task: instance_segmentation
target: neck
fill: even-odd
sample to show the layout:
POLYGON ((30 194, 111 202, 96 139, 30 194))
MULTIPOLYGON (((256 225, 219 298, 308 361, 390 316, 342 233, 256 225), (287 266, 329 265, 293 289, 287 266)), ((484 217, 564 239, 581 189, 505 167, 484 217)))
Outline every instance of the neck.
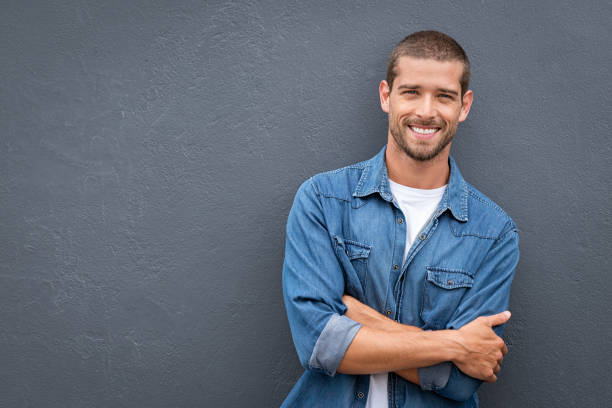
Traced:
POLYGON ((425 161, 417 161, 408 156, 399 148, 393 143, 388 143, 385 154, 385 158, 389 177, 394 182, 417 189, 432 189, 441 187, 447 184, 449 179, 450 171, 448 160, 450 149, 450 145, 431 160, 425 161))

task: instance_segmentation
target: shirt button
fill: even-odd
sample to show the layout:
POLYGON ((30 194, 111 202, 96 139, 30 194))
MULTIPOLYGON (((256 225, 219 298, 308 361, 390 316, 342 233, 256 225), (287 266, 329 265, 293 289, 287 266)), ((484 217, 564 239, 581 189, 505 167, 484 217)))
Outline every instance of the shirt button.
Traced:
POLYGON ((393 264, 393 269, 396 270, 400 269, 399 268, 399 267, 396 263, 394 266, 393 264))
POLYGON ((402 218, 398 218, 398 223, 401 224, 403 223, 403 219, 402 218))
POLYGON ((452 280, 447 280, 447 284, 449 285, 453 285, 454 281, 452 280))
POLYGON ((363 399, 365 395, 364 394, 363 392, 359 392, 358 391, 357 396, 359 399, 363 399))
POLYGON ((420 240, 424 240, 426 239, 426 235, 424 234, 422 234, 419 236, 420 240))
POLYGON ((345 250, 346 255, 349 255, 349 251, 347 250, 345 250))
POLYGON ((389 316, 393 313, 392 312, 389 308, 388 310, 385 311, 387 312, 385 312, 387 316, 389 316))

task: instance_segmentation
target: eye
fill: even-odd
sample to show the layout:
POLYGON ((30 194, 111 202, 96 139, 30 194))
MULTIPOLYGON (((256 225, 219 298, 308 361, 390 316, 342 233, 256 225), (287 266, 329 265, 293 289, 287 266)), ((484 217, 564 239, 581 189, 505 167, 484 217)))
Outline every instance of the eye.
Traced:
POLYGON ((404 94, 415 95, 417 94, 417 91, 415 90, 404 90, 406 91, 402 91, 401 94, 404 95, 404 94))
POLYGON ((438 96, 442 98, 453 99, 453 96, 448 94, 441 94, 438 96))

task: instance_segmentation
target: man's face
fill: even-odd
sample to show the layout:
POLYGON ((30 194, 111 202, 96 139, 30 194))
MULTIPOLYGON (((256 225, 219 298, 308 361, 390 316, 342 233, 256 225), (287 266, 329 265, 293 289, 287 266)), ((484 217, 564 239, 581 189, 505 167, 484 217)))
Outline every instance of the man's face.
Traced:
POLYGON ((440 61, 403 56, 399 58, 396 67, 396 76, 393 83, 393 89, 389 90, 386 80, 381 82, 379 90, 382 109, 389 114, 389 143, 400 149, 409 157, 418 161, 429 161, 443 152, 447 154, 450 150, 450 144, 457 129, 458 123, 467 119, 473 96, 471 91, 467 91, 462 98, 460 80, 464 67, 460 61, 440 61))

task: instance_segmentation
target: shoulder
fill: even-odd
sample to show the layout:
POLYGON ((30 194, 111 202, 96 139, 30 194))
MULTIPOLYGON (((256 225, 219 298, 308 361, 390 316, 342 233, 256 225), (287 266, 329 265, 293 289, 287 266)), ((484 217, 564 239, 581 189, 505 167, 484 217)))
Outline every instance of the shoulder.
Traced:
POLYGON ((351 201, 353 194, 363 174, 369 170, 370 164, 370 160, 364 161, 352 164, 336 169, 323 172, 316 174, 303 182, 297 194, 304 193, 314 194, 322 198, 333 198, 344 201, 351 201))
POLYGON ((518 233, 518 227, 508 213, 502 209, 503 208, 486 195, 469 183, 465 181, 467 195, 468 209, 468 222, 464 223, 458 230, 462 235, 472 235, 484 238, 496 240, 512 232, 518 233))

